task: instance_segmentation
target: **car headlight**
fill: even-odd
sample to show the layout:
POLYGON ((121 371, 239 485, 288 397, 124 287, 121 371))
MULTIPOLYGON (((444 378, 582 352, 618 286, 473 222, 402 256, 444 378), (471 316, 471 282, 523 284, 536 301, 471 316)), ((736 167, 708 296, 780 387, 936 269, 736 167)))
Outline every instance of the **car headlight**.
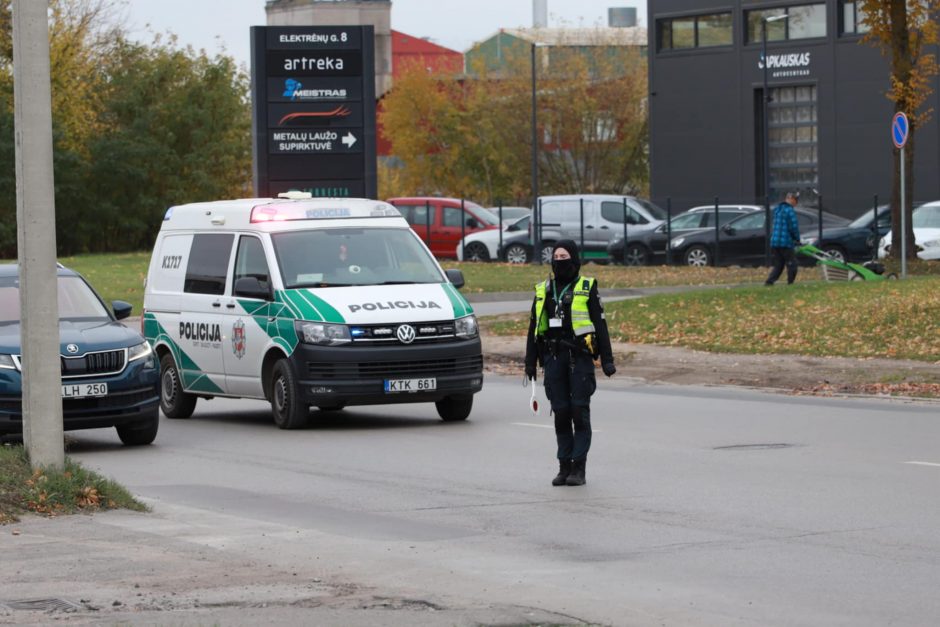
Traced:
POLYGON ((923 248, 933 248, 940 247, 940 239, 933 239, 935 240, 930 240, 922 243, 923 248))
POLYGON ((128 360, 129 362, 148 357, 148 356, 152 354, 152 348, 148 342, 146 340, 142 343, 128 348, 128 360))
POLYGON ((474 315, 469 315, 455 320, 455 333, 457 337, 461 337, 469 339, 477 337, 479 333, 477 321, 474 315))
POLYGON ((17 365, 12 356, 8 354, 0 354, 0 368, 5 369, 18 370, 17 365))
POLYGON ((304 343, 328 346, 343 344, 351 342, 351 337, 349 329, 346 325, 332 324, 318 322, 296 321, 295 326, 298 336, 304 343))
POLYGON ((670 244, 672 248, 676 248, 681 247, 685 240, 685 237, 677 237, 672 240, 670 244))
POLYGON ((801 238, 800 243, 803 245, 815 245, 818 240, 818 237, 803 237, 805 238, 801 238))

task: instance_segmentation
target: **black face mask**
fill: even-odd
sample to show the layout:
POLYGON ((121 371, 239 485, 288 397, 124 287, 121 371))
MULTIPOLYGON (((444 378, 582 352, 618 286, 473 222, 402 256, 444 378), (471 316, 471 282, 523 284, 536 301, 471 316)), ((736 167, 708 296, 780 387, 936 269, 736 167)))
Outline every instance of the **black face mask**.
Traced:
POLYGON ((552 260, 552 270, 556 279, 563 282, 569 282, 576 278, 579 268, 573 259, 565 259, 561 260, 552 260))

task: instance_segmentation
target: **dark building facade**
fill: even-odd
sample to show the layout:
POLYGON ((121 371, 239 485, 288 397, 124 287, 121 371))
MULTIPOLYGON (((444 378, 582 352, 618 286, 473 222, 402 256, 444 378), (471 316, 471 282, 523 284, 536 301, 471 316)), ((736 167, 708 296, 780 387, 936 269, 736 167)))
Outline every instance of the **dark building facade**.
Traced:
MULTIPOLYGON (((670 198, 674 212, 713 201, 763 204, 765 189, 763 167, 766 134, 771 202, 775 204, 785 189, 800 188, 802 205, 817 206, 819 194, 825 209, 851 218, 872 207, 875 194, 881 203, 890 201, 894 150, 889 133, 894 104, 887 99, 889 61, 873 46, 860 42, 865 23, 852 0, 757 0, 649 0, 651 197, 662 204, 670 198), (767 105, 768 128, 763 127, 762 99, 765 69, 770 101, 767 105), (763 20, 767 18, 767 67, 762 64, 763 20)), ((936 119, 940 112, 940 80, 933 78, 933 92, 924 108, 934 108, 932 119, 916 131, 914 200, 940 200, 940 131, 936 119)))

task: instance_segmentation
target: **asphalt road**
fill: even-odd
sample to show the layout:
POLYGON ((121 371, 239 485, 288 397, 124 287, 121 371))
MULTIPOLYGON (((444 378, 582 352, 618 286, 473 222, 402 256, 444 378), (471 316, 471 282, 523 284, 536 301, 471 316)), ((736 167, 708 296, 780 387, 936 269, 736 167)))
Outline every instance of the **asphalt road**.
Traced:
MULTIPOLYGON (((163 422, 156 444, 139 449, 122 448, 112 431, 75 432, 69 455, 119 480, 154 506, 154 514, 106 514, 72 523, 44 520, 33 529, 38 544, 63 553, 60 524, 76 524, 97 553, 73 564, 128 608, 134 604, 120 583, 141 585, 137 596, 179 595, 177 609, 193 609, 193 595, 203 619, 223 624, 310 621, 294 613, 314 607, 310 595, 356 597, 358 605, 323 605, 317 622, 339 624, 591 623, 625 625, 940 625, 940 533, 940 424, 937 404, 794 397, 731 389, 635 385, 604 380, 593 404, 595 434, 585 488, 552 488, 554 439, 549 416, 527 414, 527 394, 518 380, 489 376, 468 423, 439 422, 432 406, 406 405, 348 409, 334 414, 314 413, 315 425, 292 433, 274 428, 265 403, 219 399, 199 403, 193 419, 163 422), (105 559, 112 541, 130 548, 119 564, 105 559), (361 602, 365 590, 369 599, 394 599, 381 609, 361 602), (226 614, 240 603, 245 612, 226 614)), ((35 594, 83 594, 80 584, 47 586, 56 579, 32 573, 28 589, 35 594)), ((0 561, 0 577, 9 582, 31 571, 27 557, 15 552, 0 561)), ((143 608, 120 619, 184 622, 181 614, 147 614, 143 608)), ((24 596, 26 588, 8 588, 7 595, 24 596)))

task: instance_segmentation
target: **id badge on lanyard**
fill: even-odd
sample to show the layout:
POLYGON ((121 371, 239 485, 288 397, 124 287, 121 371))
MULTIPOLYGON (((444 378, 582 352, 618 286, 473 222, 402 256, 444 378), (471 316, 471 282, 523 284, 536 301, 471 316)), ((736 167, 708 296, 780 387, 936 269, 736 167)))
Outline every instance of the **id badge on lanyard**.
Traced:
POLYGON ((562 319, 558 317, 553 317, 549 319, 549 328, 561 328, 563 324, 562 319))

